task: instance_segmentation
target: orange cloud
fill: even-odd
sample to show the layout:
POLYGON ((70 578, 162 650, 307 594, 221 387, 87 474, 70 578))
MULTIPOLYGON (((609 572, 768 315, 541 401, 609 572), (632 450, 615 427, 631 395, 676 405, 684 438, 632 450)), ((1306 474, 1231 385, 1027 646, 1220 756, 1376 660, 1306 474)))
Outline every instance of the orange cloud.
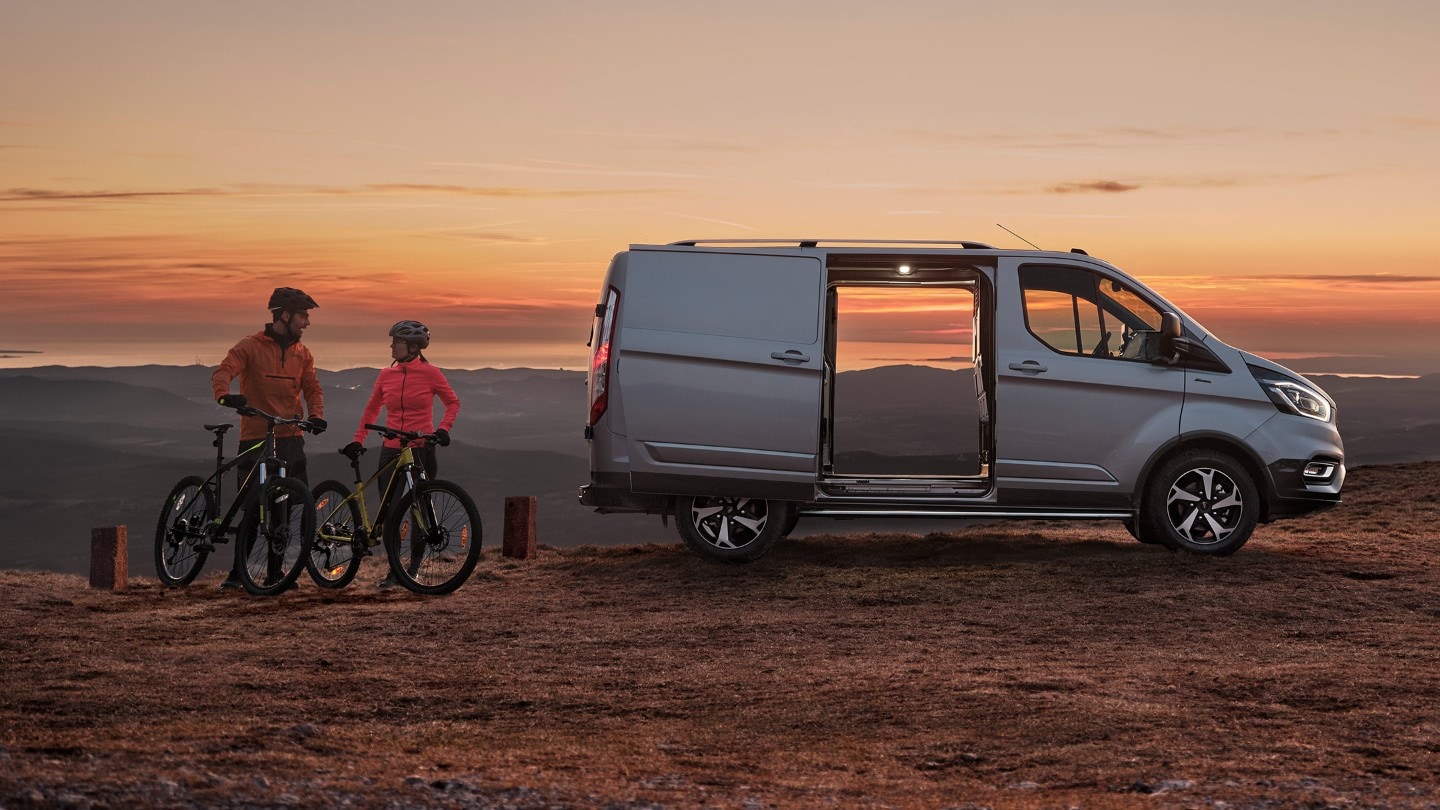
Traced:
POLYGON ((1079 183, 1064 183, 1051 186, 1046 190, 1052 193, 1065 194, 1091 192, 1119 193, 1137 190, 1142 186, 1131 184, 1127 184, 1111 180, 1099 180, 1079 183))
POLYGON ((0 202, 40 202, 85 200, 92 201, 200 197, 204 198, 307 197, 323 196, 335 197, 414 195, 433 195, 500 198, 575 198, 629 195, 646 195, 671 193, 669 189, 650 188, 552 189, 521 187, 480 187, 457 185, 384 183, 364 185, 352 188, 336 187, 309 187, 246 185, 232 188, 203 188, 160 190, 98 190, 86 191, 22 188, 0 189, 0 202))

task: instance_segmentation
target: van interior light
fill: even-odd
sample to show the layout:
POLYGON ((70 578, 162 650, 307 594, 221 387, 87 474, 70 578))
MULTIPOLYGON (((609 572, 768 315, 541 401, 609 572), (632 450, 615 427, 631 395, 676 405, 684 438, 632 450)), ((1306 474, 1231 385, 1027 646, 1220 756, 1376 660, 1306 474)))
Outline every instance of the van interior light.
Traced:
POLYGON ((898 274, 902 276, 909 276, 913 271, 910 265, 900 265, 897 270, 898 274))

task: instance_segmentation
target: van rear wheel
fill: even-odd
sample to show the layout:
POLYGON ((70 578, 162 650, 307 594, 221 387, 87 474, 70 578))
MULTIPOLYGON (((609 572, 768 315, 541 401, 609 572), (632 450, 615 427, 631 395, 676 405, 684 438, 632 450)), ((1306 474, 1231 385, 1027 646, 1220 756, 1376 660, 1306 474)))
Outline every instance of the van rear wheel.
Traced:
POLYGON ((1149 482, 1139 518, 1139 537, 1154 537, 1171 549, 1218 556, 1232 554, 1248 540, 1257 524, 1260 508, 1258 489, 1248 470, 1228 455, 1211 451, 1197 450, 1180 454, 1159 465, 1149 482))
POLYGON ((676 522, 680 536, 688 548, 702 557, 716 561, 738 563, 753 561, 764 555, 781 536, 789 523, 793 508, 788 502, 735 497, 685 496, 678 499, 676 506, 676 522))

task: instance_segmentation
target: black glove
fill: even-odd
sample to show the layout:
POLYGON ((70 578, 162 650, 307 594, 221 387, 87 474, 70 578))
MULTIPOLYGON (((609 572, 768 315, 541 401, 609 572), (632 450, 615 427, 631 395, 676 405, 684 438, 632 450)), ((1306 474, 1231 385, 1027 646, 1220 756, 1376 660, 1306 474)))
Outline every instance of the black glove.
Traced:
POLYGON ((338 451, 353 461, 358 461, 361 455, 363 455, 366 451, 364 447, 360 442, 353 441, 338 451))
POLYGON ((446 430, 442 428, 434 431, 435 441, 440 446, 448 446, 451 442, 450 433, 446 430))
POLYGON ((217 400, 218 404, 224 407, 237 409, 245 406, 247 403, 246 397, 241 394, 226 394, 221 396, 217 400))
POLYGON ((313 435, 321 435, 328 427, 328 423, 324 418, 318 417, 312 417, 307 420, 311 426, 310 431, 313 435))

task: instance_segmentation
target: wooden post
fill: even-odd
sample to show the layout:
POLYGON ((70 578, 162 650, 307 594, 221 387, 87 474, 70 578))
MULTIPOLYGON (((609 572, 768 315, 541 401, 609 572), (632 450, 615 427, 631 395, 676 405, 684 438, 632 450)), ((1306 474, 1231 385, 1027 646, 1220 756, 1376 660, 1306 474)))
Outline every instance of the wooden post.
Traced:
POLYGON ((502 552, 504 557, 523 560, 535 557, 537 548, 536 535, 536 509, 537 499, 533 496, 505 497, 503 543, 502 552))
POLYGON ((90 587, 99 589, 120 590, 127 586, 128 576, 128 550, 127 527, 121 526, 92 528, 91 538, 90 587))

